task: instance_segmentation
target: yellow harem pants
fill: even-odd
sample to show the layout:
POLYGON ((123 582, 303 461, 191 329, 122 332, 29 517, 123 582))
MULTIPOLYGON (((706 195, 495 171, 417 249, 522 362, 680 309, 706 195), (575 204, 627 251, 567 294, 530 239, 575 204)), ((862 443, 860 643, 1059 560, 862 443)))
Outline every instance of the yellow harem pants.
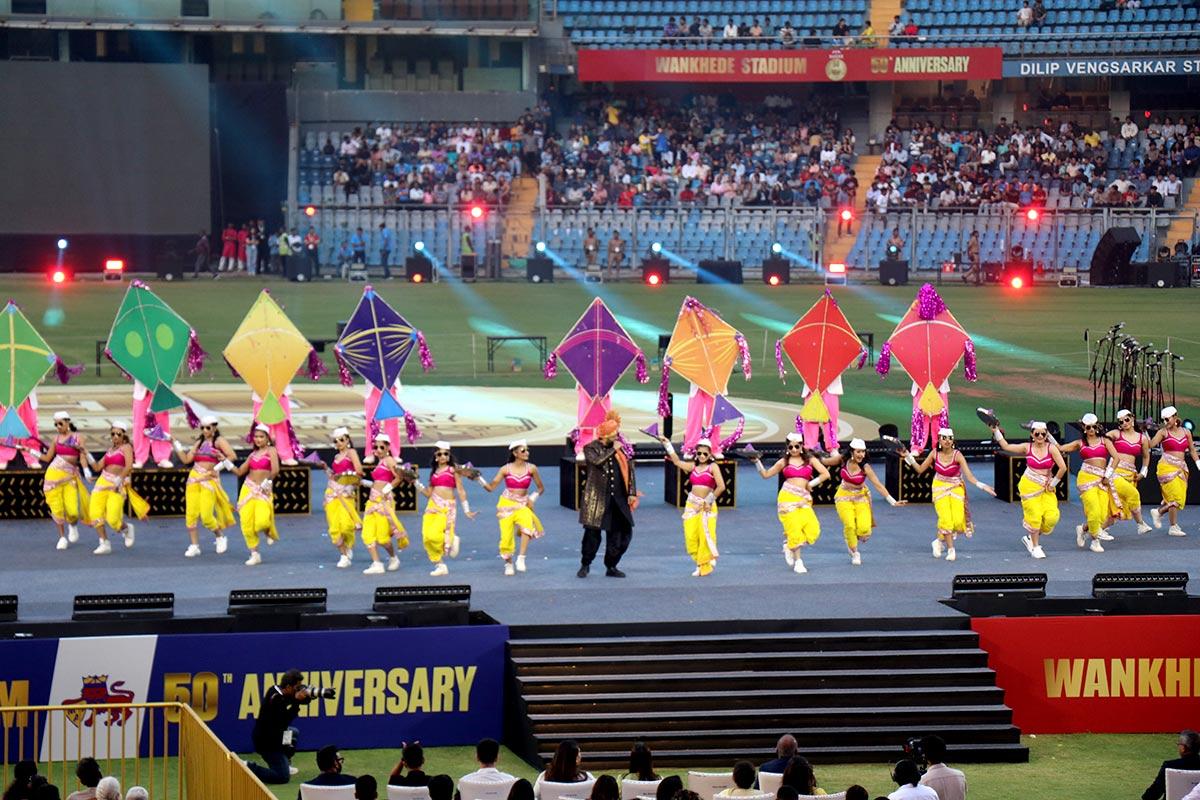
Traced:
POLYGON ((185 497, 185 513, 186 525, 190 530, 199 524, 216 533, 235 524, 234 510, 231 501, 221 485, 219 474, 214 472, 203 473, 193 469, 188 475, 185 497))
POLYGON ((1115 518, 1119 518, 1120 510, 1117 500, 1114 496, 1115 490, 1104 484, 1102 468, 1091 467, 1085 464, 1077 475, 1077 487, 1085 517, 1087 530, 1092 538, 1098 537, 1101 529, 1106 527, 1115 518))
POLYGON ((1018 484, 1018 492, 1021 499, 1023 519, 1023 527, 1030 533, 1051 534, 1060 517, 1057 498, 1053 489, 1049 487, 1048 481, 1037 481, 1023 474, 1018 484))
POLYGON ((432 494, 427 504, 422 521, 422 535, 424 548, 430 561, 435 564, 439 564, 451 548, 455 530, 455 524, 457 512, 457 502, 453 499, 444 499, 432 494))
POLYGON ((812 500, 810 492, 791 489, 786 484, 780 490, 777 496, 777 514, 782 526, 787 548, 793 550, 801 546, 814 544, 820 537, 820 523, 812 507, 812 500))
POLYGON ((717 528, 718 510, 715 504, 710 507, 706 506, 703 499, 689 492, 682 519, 686 551, 699 568, 700 575, 706 575, 712 572, 719 554, 717 547, 717 528))
POLYGON ((93 525, 99 526, 105 523, 114 530, 122 530, 125 524, 124 513, 127 496, 134 515, 139 519, 144 519, 148 516, 149 504, 127 484, 122 491, 118 478, 102 473, 97 480, 90 497, 89 514, 93 525))
POLYGON ((843 481, 835 494, 835 509, 843 524, 843 537, 850 551, 857 550, 859 539, 870 538, 873 526, 873 516, 869 492, 865 486, 849 486, 843 481))
POLYGON ((505 559, 509 559, 516 550, 516 534, 536 539, 544 536, 544 529, 542 524, 525 497, 519 499, 511 497, 504 493, 499 498, 497 504, 497 515, 500 529, 499 554, 505 559))
POLYGON ((357 498, 357 478, 344 481, 331 479, 324 493, 324 508, 330 540, 336 546, 344 546, 351 549, 354 545, 356 531, 363 527, 363 521, 359 514, 356 506, 357 498))
POLYGON ((1156 474, 1161 487, 1162 501, 1161 507, 1165 509, 1174 507, 1180 509, 1184 508, 1186 504, 1188 473, 1186 463, 1183 458, 1165 452, 1157 465, 1156 474))
POLYGON ((1140 510, 1141 506, 1140 492, 1138 488, 1139 474, 1134 468, 1123 466, 1117 466, 1112 483, 1119 501, 1119 507, 1115 516, 1120 519, 1128 520, 1133 518, 1133 512, 1140 510))
POLYGON ((77 524, 81 521, 91 525, 90 507, 90 497, 87 487, 78 474, 50 466, 45 473, 43 487, 44 496, 53 520, 57 523, 77 524))
POLYGON ((395 515, 395 501, 391 494, 384 495, 379 489, 373 487, 366 505, 362 526, 362 537, 364 544, 378 546, 388 545, 395 537, 397 549, 404 549, 408 547, 409 541, 404 527, 395 515))
POLYGON ((949 479, 935 475, 932 482, 932 497, 937 520, 937 537, 948 544, 952 544, 954 535, 969 533, 968 527, 965 486, 959 476, 949 479))
POLYGON ((239 515, 242 534, 249 549, 256 550, 260 543, 260 534, 265 533, 270 540, 275 541, 279 539, 274 519, 273 495, 263 491, 259 485, 247 479, 243 484, 239 497, 237 508, 239 515))

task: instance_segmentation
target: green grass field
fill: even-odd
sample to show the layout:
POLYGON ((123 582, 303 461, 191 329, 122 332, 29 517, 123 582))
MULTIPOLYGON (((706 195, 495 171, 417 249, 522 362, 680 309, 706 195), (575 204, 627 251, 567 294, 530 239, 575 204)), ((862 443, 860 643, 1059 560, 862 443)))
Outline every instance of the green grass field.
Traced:
MULTIPOLYGON (((786 386, 779 381, 774 362, 774 343, 819 296, 820 287, 809 285, 772 288, 757 284, 725 288, 678 283, 654 289, 635 283, 598 285, 569 282, 535 286, 524 282, 419 285, 396 281, 380 284, 382 294, 427 335, 439 369, 425 376, 415 365, 405 373, 408 383, 531 386, 543 384, 534 348, 511 344, 497 354, 497 372, 486 372, 486 336, 519 334, 544 335, 552 348, 580 315, 595 292, 600 294, 656 363, 658 334, 670 332, 683 296, 691 292, 747 335, 755 361, 752 381, 733 377, 730 395, 799 403, 800 380, 792 373, 786 386)), ((1177 377, 1178 401, 1185 411, 1200 390, 1200 334, 1191 333, 1197 297, 1187 290, 1037 288, 1020 292, 1000 287, 972 288, 948 285, 942 292, 950 308, 976 342, 980 381, 968 385, 959 369, 951 379, 954 426, 970 436, 986 436, 986 429, 967 410, 979 405, 995 407, 1004 419, 1073 419, 1091 408, 1092 392, 1084 328, 1101 333, 1117 321, 1127 321, 1129 333, 1160 348, 1168 345, 1186 358, 1177 377)), ((307 336, 333 338, 336 322, 349 316, 363 287, 339 282, 305 285, 243 280, 151 283, 197 330, 206 349, 215 355, 222 349, 260 288, 266 284, 307 336)), ((0 279, 0 296, 15 298, 54 348, 70 362, 93 364, 95 340, 106 338, 123 289, 121 285, 81 282, 53 292, 41 278, 0 279)), ((895 364, 893 374, 882 382, 870 369, 846 375, 843 409, 906 428, 911 410, 908 382, 895 364)), ((916 294, 917 284, 906 287, 852 286, 833 290, 858 332, 874 332, 877 351, 916 294)), ((217 358, 202 373, 185 381, 230 381, 232 377, 217 358)), ((116 372, 109 365, 101 379, 90 369, 81 381, 116 382, 116 372)), ((631 369, 622 386, 635 386, 631 369)))
MULTIPOLYGON (((1023 737, 1032 752, 1029 764, 958 764, 968 775, 969 796, 974 800, 1013 800, 1027 797, 1042 800, 1115 800, 1140 797, 1163 760, 1174 756, 1173 735, 1073 735, 1061 736, 1023 737)), ((830 794, 857 783, 867 788, 872 797, 888 794, 895 789, 886 764, 816 766, 818 784, 830 794)), ((456 778, 475 769, 472 747, 447 747, 426 750, 426 771, 431 774, 446 773, 456 778)), ((345 751, 347 774, 374 774, 382 784, 400 756, 395 750, 345 751)), ((538 773, 505 749, 499 768, 532 781, 538 773)), ((317 771, 312 755, 305 753, 295 761, 302 779, 317 771)), ((278 800, 295 800, 295 785, 276 788, 278 800)), ((663 774, 683 774, 687 772, 664 768, 663 774)))

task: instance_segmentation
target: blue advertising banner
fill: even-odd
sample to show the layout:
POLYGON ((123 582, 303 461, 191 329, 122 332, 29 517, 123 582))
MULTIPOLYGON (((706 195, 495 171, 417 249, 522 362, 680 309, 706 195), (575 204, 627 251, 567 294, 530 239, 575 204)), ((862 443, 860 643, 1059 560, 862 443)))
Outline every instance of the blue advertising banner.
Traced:
MULTIPOLYGON (((103 726, 104 749, 145 747, 145 741, 135 744, 137 732, 121 714, 97 713, 90 703, 176 701, 190 704, 231 750, 250 750, 250 735, 263 695, 289 667, 304 671, 306 684, 335 690, 337 697, 310 702, 297 720, 303 750, 334 742, 345 748, 398 746, 401 741, 419 740, 427 745, 470 744, 485 736, 500 737, 502 725, 505 644, 509 635, 506 626, 464 626, 460 627, 269 633, 139 636, 0 642, 0 708, 28 704, 78 704, 81 710, 67 714, 68 736, 40 734, 48 756, 71 758, 90 753, 90 733, 79 737, 78 732, 103 726)), ((4 727, 21 734, 13 742, 33 736, 32 721, 4 715, 4 727)))
POLYGON ((1200 55, 1136 57, 1095 57, 1060 59, 1005 59, 1003 63, 1003 77, 1075 77, 1112 76, 1163 77, 1200 75, 1200 55))

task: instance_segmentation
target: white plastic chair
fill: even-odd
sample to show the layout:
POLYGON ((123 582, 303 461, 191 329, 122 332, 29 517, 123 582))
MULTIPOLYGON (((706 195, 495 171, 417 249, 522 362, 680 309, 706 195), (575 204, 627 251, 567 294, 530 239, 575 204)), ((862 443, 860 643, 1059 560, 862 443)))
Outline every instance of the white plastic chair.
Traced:
POLYGON ((799 795, 797 800, 845 800, 846 794, 845 791, 828 795, 799 795))
POLYGON ((458 782, 458 789, 461 800, 506 800, 512 785, 516 779, 496 782, 479 782, 462 779, 458 782))
POLYGON ((689 771, 687 781, 688 789, 698 794, 702 800, 713 800, 717 792, 734 786, 732 771, 719 773, 689 771))
POLYGON ((622 800, 635 800, 640 796, 655 796, 657 788, 661 780, 652 780, 648 781, 634 780, 623 780, 621 784, 621 796, 622 800))
POLYGON ((355 788, 353 784, 342 786, 317 786, 306 784, 300 784, 300 800, 355 800, 355 788))
POLYGON ((1166 790, 1165 794, 1166 800, 1180 800, 1190 792, 1200 781, 1200 770, 1189 770, 1165 769, 1165 776, 1166 790))
POLYGON ((427 786, 395 786, 389 785, 387 788, 387 796, 388 800, 430 800, 430 794, 427 786))
POLYGON ((768 793, 772 795, 776 794, 782 783, 783 776, 782 773, 776 773, 759 771, 758 776, 758 783, 759 787, 764 793, 768 793))
POLYGON ((567 783, 544 781, 540 784, 540 800, 588 800, 595 782, 595 777, 591 779, 579 782, 567 783))

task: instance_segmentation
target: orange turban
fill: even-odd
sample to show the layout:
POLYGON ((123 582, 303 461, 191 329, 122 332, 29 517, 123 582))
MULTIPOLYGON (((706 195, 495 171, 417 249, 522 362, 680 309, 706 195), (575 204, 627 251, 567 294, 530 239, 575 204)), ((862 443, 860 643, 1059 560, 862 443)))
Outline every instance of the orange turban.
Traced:
POLYGON ((619 430, 621 419, 620 415, 614 410, 609 410, 606 415, 605 419, 597 428, 597 434, 600 438, 604 438, 615 435, 619 430))

